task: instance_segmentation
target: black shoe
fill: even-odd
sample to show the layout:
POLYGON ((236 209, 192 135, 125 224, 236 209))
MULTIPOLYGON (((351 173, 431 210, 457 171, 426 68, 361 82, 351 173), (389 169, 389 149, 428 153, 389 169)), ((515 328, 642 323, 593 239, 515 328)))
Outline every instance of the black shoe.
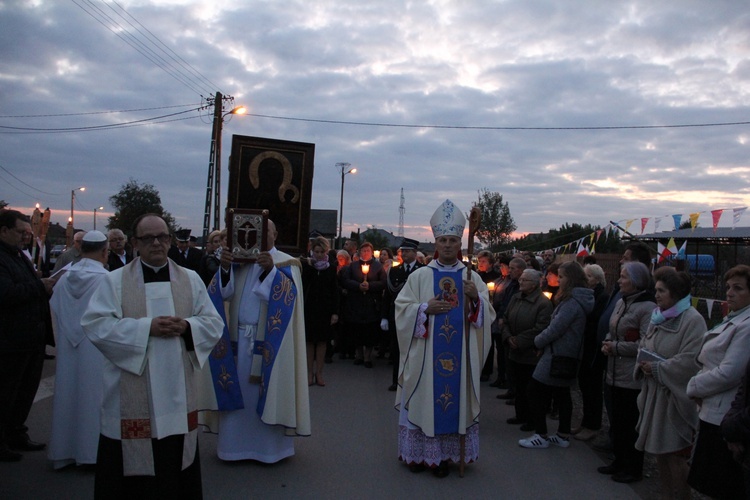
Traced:
POLYGON ((45 354, 44 357, 45 360, 53 360, 57 357, 55 355, 49 354, 45 354))
POLYGON ((422 472, 426 470, 426 465, 422 464, 413 463, 408 466, 411 473, 418 473, 422 472))
POLYGON ((618 473, 620 469, 621 468, 617 467, 614 463, 606 466, 601 466, 597 468, 597 470, 600 474, 609 475, 613 475, 618 473))
POLYGON ((625 472, 618 472, 611 477, 614 482, 623 483, 627 484, 640 481, 642 480, 642 475, 635 475, 625 472))
POLYGON ((11 450, 24 451, 40 451, 45 449, 46 445, 47 444, 35 442, 26 437, 27 438, 14 441, 9 441, 8 446, 11 450))
POLYGON ((508 418, 506 421, 507 424, 515 425, 522 424, 526 423, 525 420, 517 418, 518 417, 510 417, 512 418, 508 418))
POLYGON ((535 429, 534 425, 531 423, 523 423, 525 424, 521 425, 520 430, 524 432, 534 431, 535 429))
POLYGON ((490 387, 493 387, 503 389, 507 388, 507 385, 505 381, 499 380, 497 380, 490 384, 489 383, 490 387))
POLYGON ((23 456, 22 454, 12 451, 7 448, 0 448, 0 462, 16 462, 21 460, 23 456))
POLYGON ((490 375, 484 375, 484 374, 480 376, 480 382, 484 382, 489 381, 490 375))
POLYGON ((370 361, 365 361, 364 364, 365 368, 373 368, 373 363, 370 361))
POLYGON ((436 477, 440 478, 443 478, 449 475, 450 470, 449 469, 449 465, 447 461, 442 461, 439 465, 439 466, 431 470, 436 477))
POLYGON ((395 392, 397 389, 397 384, 392 384, 392 385, 388 387, 388 391, 393 392, 395 392))
POLYGON ((358 359, 355 359, 353 364, 356 365, 360 365, 364 364, 364 363, 363 359, 356 358, 358 359))
POLYGON ((515 395, 513 392, 509 391, 507 392, 502 394, 496 395, 497 399, 512 399, 516 396, 515 395))

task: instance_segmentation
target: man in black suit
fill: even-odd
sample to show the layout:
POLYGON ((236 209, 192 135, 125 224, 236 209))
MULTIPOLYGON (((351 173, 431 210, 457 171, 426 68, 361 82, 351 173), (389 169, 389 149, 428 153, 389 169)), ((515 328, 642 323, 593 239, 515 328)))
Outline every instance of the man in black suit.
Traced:
POLYGON ((416 261, 418 246, 418 241, 405 237, 399 248, 402 264, 397 266, 395 261, 388 272, 386 281, 387 285, 384 294, 381 330, 389 332, 390 342, 390 362, 393 366, 392 384, 387 390, 396 392, 399 364, 399 349, 395 326, 395 314, 394 301, 403 287, 409 275, 416 269, 425 265, 416 261))
POLYGON ((108 260, 108 268, 110 272, 121 267, 132 261, 132 256, 125 250, 126 238, 123 232, 119 229, 113 229, 108 232, 109 249, 108 260))
POLYGON ((191 229, 181 229, 175 232, 175 236, 177 241, 177 246, 172 246, 168 253, 168 257, 181 266, 192 270, 198 272, 202 255, 200 251, 189 246, 191 229))

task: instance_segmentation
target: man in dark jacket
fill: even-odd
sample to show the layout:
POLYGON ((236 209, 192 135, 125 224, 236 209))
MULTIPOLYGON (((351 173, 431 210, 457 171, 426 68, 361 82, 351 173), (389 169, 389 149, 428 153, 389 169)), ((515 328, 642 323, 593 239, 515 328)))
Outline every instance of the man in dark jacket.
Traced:
POLYGON ((24 214, 14 210, 0 210, 0 461, 19 461, 23 456, 12 450, 34 451, 43 450, 46 445, 30 441, 25 423, 31 408, 41 377, 45 351, 45 336, 51 327, 48 299, 52 292, 53 279, 39 279, 30 261, 21 253, 25 232, 32 230, 24 214))
POLYGON ((405 237, 399 248, 402 260, 402 265, 394 265, 388 270, 386 281, 386 288, 384 293, 381 325, 381 330, 388 332, 390 339, 390 360, 393 367, 392 374, 392 383, 388 390, 397 391, 397 383, 399 363, 399 349, 395 326, 395 311, 394 302, 411 272, 425 265, 416 261, 418 246, 418 241, 405 237))

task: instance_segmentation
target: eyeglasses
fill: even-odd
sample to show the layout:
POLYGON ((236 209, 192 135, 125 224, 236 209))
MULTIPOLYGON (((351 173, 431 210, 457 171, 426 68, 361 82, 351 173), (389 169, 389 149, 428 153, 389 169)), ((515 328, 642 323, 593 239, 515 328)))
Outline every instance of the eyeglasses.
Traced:
POLYGON ((135 239, 146 245, 152 245, 156 239, 162 244, 170 243, 171 237, 169 234, 160 234, 158 235, 148 235, 139 237, 135 237, 135 239))

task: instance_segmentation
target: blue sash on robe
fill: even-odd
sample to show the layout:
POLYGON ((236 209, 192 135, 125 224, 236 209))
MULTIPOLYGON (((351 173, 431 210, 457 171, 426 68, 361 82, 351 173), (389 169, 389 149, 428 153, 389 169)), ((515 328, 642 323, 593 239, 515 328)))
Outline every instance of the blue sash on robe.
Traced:
POLYGON ((460 403, 463 330, 463 284, 461 272, 443 272, 433 268, 435 296, 450 303, 452 307, 448 312, 435 315, 433 321, 432 335, 433 349, 433 393, 435 397, 434 414, 434 434, 454 434, 458 432, 460 403))
POLYGON ((261 342, 255 341, 254 354, 262 355, 262 363, 260 389, 257 413, 262 417, 266 401, 267 389, 271 379, 271 375, 274 363, 290 323, 296 301, 297 291, 292 276, 290 267, 279 267, 272 284, 267 313, 265 339, 261 342))
POLYGON ((221 278, 219 269, 212 279, 207 288, 208 295, 223 321, 224 325, 221 338, 212 351, 209 357, 210 370, 218 406, 218 410, 225 411, 235 410, 245 408, 238 379, 238 375, 228 329, 223 300, 220 288, 221 278))

